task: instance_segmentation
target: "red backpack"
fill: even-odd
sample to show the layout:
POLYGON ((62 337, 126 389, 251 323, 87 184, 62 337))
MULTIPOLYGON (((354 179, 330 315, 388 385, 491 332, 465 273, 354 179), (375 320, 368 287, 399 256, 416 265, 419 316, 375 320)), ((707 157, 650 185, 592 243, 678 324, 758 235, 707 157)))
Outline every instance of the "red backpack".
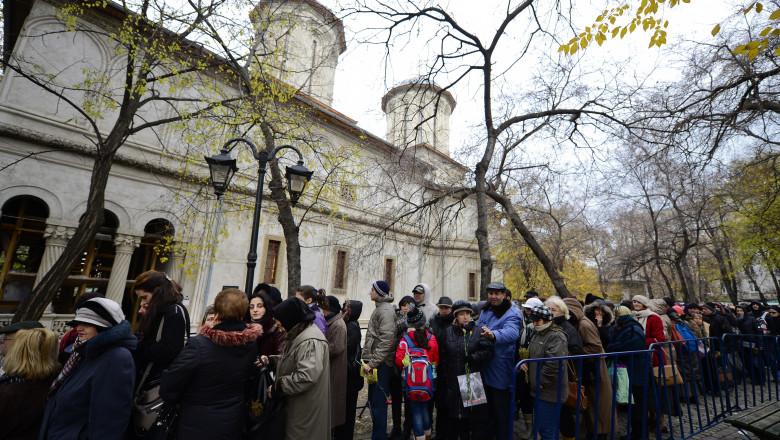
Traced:
MULTIPOLYGON (((433 397, 434 390, 433 379, 433 367, 429 360, 427 350, 416 346, 413 342, 411 337, 407 334, 402 337, 407 345, 408 353, 410 360, 410 365, 404 369, 404 373, 406 385, 406 395, 412 401, 420 401, 425 402, 430 401, 433 397)), ((431 336, 428 332, 428 343, 431 339, 431 336)))

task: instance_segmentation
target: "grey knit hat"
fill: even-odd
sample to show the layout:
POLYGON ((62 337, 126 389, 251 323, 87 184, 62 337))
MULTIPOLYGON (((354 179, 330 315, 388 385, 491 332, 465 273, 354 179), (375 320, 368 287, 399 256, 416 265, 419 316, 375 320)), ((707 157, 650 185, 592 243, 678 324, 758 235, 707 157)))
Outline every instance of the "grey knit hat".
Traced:
POLYGON ((115 326, 124 320, 125 316, 120 307, 115 301, 105 298, 95 298, 86 302, 77 310, 74 320, 70 321, 67 325, 74 327, 79 324, 86 324, 105 329, 110 328, 115 326))
POLYGON ((425 328, 427 325, 425 314, 417 307, 410 303, 409 306, 409 310, 406 315, 406 318, 409 328, 425 328))

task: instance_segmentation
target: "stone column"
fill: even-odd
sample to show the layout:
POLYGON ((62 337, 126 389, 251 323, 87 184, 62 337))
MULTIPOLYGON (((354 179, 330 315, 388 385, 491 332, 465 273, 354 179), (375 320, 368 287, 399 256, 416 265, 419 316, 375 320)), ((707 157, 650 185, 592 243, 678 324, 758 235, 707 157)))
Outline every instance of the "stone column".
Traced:
POLYGON ((43 277, 53 266, 63 252, 70 238, 74 235, 76 228, 62 225, 50 224, 46 224, 44 235, 45 241, 45 247, 41 262, 34 283, 34 288, 41 281, 43 277))
POLYGON ((183 277, 184 273, 183 268, 183 263, 185 256, 184 249, 182 243, 174 242, 171 248, 170 258, 171 262, 170 274, 169 274, 172 279, 181 285, 183 284, 183 277))
POLYGON ((106 298, 111 299, 121 304, 125 290, 129 269, 130 261, 135 250, 140 244, 142 237, 122 234, 117 234, 114 240, 115 248, 115 256, 107 288, 106 298))

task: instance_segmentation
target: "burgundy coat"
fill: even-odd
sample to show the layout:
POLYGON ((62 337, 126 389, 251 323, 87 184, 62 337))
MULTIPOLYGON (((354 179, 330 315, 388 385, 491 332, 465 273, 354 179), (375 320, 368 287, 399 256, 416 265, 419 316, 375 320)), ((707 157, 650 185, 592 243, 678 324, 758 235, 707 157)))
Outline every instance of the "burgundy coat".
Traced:
POLYGON ((276 326, 274 320, 268 320, 262 327, 263 333, 257 340, 257 352, 258 356, 267 355, 265 356, 280 355, 283 351, 285 344, 285 335, 276 326))

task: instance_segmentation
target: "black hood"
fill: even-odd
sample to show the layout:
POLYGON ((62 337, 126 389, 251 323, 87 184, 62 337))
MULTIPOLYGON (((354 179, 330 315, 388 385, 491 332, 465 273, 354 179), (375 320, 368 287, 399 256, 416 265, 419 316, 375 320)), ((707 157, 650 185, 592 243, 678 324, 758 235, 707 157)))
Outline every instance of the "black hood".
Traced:
POLYGON ((360 317, 362 312, 363 304, 361 301, 354 300, 350 300, 350 311, 351 309, 350 317, 348 322, 356 322, 360 317))

